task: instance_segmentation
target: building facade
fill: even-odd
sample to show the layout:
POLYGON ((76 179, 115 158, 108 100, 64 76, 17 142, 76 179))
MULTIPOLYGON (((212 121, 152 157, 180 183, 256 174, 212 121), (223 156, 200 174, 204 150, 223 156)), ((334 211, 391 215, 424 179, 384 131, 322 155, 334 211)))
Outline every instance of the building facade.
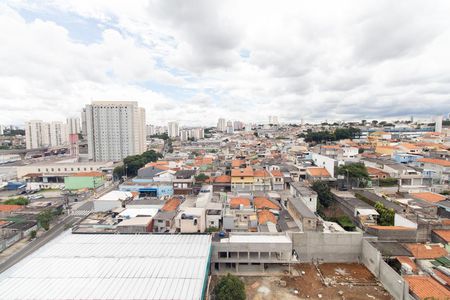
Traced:
POLYGON ((138 106, 138 102, 132 101, 95 101, 85 107, 85 112, 89 159, 97 161, 117 161, 129 156, 143 153, 146 149, 145 143, 146 139, 145 120, 145 109, 138 106))

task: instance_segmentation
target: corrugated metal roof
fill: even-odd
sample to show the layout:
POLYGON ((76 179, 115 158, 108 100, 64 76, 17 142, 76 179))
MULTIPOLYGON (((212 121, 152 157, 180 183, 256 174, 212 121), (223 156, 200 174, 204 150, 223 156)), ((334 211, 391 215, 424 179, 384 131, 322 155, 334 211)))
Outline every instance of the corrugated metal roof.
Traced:
POLYGON ((82 235, 65 233, 0 275, 0 291, 1 299, 187 299, 201 299, 211 245, 210 235, 106 235, 90 234, 82 235))

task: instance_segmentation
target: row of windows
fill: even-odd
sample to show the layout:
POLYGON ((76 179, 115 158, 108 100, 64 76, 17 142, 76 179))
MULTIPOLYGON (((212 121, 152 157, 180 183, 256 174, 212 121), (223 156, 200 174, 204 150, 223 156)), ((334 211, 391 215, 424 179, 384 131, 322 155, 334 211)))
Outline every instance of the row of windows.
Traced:
MULTIPOLYGON (((82 171, 82 170, 83 169, 83 171, 89 171, 87 170, 89 169, 85 167, 83 168, 74 168, 70 168, 70 171, 75 171, 75 169, 77 169, 77 171, 82 171)), ((50 171, 53 172, 55 171, 55 168, 50 168, 50 171)), ((89 167, 90 171, 93 171, 94 170, 93 167, 89 167)), ((48 172, 49 172, 49 168, 45 168, 45 171, 48 172)), ((61 168, 57 168, 57 171, 60 172, 61 172, 61 168)), ((68 168, 64 168, 64 171, 68 171, 68 168)), ((38 172, 41 172, 41 170, 42 169, 38 168, 38 172)))

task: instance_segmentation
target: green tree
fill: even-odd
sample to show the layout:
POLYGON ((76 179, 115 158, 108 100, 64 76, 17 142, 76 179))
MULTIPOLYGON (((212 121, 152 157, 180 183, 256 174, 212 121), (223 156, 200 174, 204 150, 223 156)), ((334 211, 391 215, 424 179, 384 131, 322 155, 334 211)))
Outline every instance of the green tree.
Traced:
POLYGON ((27 205, 29 203, 28 199, 27 199, 23 197, 16 197, 18 198, 9 199, 3 202, 3 204, 12 205, 27 205))
POLYGON ((54 215, 51 209, 45 209, 38 214, 37 219, 39 225, 47 231, 49 230, 50 224, 54 217, 54 215))
POLYGON ((393 226, 394 224, 395 212, 393 209, 389 209, 384 206, 381 202, 376 202, 374 206, 374 207, 379 214, 380 215, 379 217, 378 224, 382 226, 393 226))
POLYGON ((205 175, 207 174, 201 173, 195 177, 196 181, 203 182, 207 180, 208 178, 209 180, 209 176, 205 175))
POLYGON ((363 163, 352 163, 350 164, 349 164, 338 167, 337 172, 338 175, 344 175, 349 178, 356 182, 356 187, 361 187, 359 186, 365 187, 370 179, 367 169, 363 163))
POLYGON ((312 188, 318 195, 318 197, 320 205, 326 208, 330 206, 332 204, 333 200, 333 196, 328 185, 323 181, 315 181, 312 186, 312 188))
POLYGON ((37 233, 36 230, 32 230, 30 233, 30 238, 32 239, 36 238, 37 233))
POLYGON ((245 300, 246 298, 245 290, 245 286, 243 282, 236 276, 232 275, 228 273, 228 274, 220 279, 214 290, 215 295, 217 300, 245 300))

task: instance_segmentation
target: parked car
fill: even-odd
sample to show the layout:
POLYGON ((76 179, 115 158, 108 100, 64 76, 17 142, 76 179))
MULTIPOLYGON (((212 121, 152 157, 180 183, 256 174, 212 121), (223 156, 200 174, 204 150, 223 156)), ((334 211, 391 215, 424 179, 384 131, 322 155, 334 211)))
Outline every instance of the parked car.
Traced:
POLYGON ((31 200, 35 200, 40 199, 45 197, 41 194, 36 194, 28 196, 28 199, 31 200))

